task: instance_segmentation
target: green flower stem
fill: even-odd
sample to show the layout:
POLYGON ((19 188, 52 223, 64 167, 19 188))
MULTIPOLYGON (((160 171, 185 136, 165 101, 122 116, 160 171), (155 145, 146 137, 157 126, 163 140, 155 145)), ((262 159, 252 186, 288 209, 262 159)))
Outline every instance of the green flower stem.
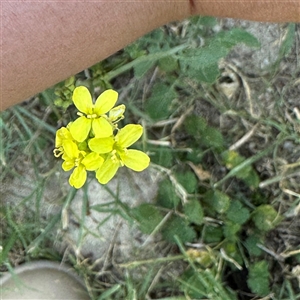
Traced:
POLYGON ((187 43, 180 45, 171 49, 167 51, 160 52, 151 54, 144 56, 139 57, 136 59, 126 64, 115 70, 112 70, 104 75, 104 76, 100 78, 96 78, 93 83, 96 86, 100 84, 102 80, 109 81, 120 75, 125 72, 126 72, 132 68, 140 63, 147 61, 156 60, 160 59, 164 57, 172 55, 182 50, 186 49, 190 45, 187 43))

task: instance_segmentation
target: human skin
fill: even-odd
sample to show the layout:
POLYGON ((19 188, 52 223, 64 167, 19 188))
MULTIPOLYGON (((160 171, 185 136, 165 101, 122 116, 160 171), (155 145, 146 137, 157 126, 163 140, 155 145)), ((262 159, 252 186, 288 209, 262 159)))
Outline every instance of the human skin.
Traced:
POLYGON ((32 2, 24 0, 15 2, 5 1, 0 2, 1 22, 0 51, 1 56, 0 75, 0 107, 1 111, 83 70, 106 58, 148 32, 164 24, 177 20, 183 20, 192 14, 245 19, 259 21, 284 22, 300 22, 300 1, 281 1, 277 0, 269 1, 258 0, 250 1, 243 0, 235 1, 173 0, 131 1, 127 0, 119 1, 83 1, 78 2, 67 0, 57 2, 51 1, 32 2))

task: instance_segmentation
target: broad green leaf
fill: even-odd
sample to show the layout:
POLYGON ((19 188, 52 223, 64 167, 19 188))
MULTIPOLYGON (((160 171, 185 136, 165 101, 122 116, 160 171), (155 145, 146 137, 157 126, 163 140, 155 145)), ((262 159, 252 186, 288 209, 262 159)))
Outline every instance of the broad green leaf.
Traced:
POLYGON ((204 242, 207 243, 216 243, 221 242, 224 237, 222 228, 221 227, 209 226, 205 226, 204 231, 204 242))
MULTIPOLYGON (((251 166, 251 168, 248 172, 247 176, 243 178, 244 182, 250 187, 255 188, 259 186, 260 180, 259 176, 253 168, 251 166)), ((238 173, 237 176, 239 179, 238 173)))
POLYGON ((147 60, 139 63, 134 66, 134 76, 139 79, 140 78, 144 76, 150 69, 154 64, 155 62, 155 60, 147 60))
POLYGON ((200 137, 199 142, 202 142, 205 146, 219 149, 223 147, 224 145, 224 140, 222 135, 219 130, 216 129, 212 127, 208 126, 205 130, 200 137))
POLYGON ((189 222, 194 223, 198 225, 202 224, 204 215, 202 207, 200 203, 197 199, 192 199, 194 200, 189 200, 184 206, 184 212, 189 221, 189 222))
POLYGON ((184 126, 188 134, 189 134, 195 137, 196 138, 200 138, 200 134, 205 131, 205 130, 207 127, 207 122, 202 117, 194 116, 196 115, 192 115, 190 116, 189 116, 185 119, 184 126))
POLYGON ((191 242, 196 238, 196 234, 193 228, 189 226, 187 222, 182 218, 177 216, 172 216, 164 225, 161 232, 164 238, 168 241, 173 242, 175 243, 176 241, 174 237, 175 235, 179 238, 182 243, 191 242))
POLYGON ((161 58, 158 62, 158 65, 161 70, 165 72, 169 72, 176 71, 179 67, 177 59, 171 56, 161 58))
POLYGON ((169 168, 172 166, 173 166, 173 161, 174 153, 173 149, 169 149, 165 147, 160 146, 156 147, 151 146, 147 149, 152 153, 151 157, 151 161, 154 163, 164 167, 169 168))
POLYGON ((161 213, 156 207, 152 205, 147 203, 144 203, 136 207, 131 210, 132 217, 138 221, 140 230, 144 233, 149 234, 153 232, 154 230, 162 220, 163 219, 163 215, 161 213))
POLYGON ((251 291, 259 296, 263 297, 270 293, 269 282, 270 274, 268 270, 268 265, 266 261, 260 261, 251 266, 249 270, 249 274, 247 282, 248 286, 251 290, 251 291))
POLYGON ((229 208, 226 212, 226 217, 233 222, 234 222, 241 225, 245 223, 249 218, 250 217, 250 213, 248 209, 243 206, 240 201, 239 201, 236 200, 231 202, 229 208))
MULTIPOLYGON (((243 180, 248 186, 253 187, 258 187, 260 180, 260 179, 256 172, 250 164, 241 169, 234 175, 238 178, 243 180)), ((222 153, 222 157, 227 168, 231 170, 232 169, 243 163, 246 159, 245 157, 241 156, 238 152, 234 151, 226 151, 222 153)))
POLYGON ((204 195, 204 199, 207 204, 214 210, 219 213, 223 213, 227 211, 230 205, 230 198, 225 194, 220 191, 216 190, 210 190, 204 195))
POLYGON ((150 97, 146 100, 145 108, 149 115, 153 120, 160 120, 168 118, 170 114, 170 107, 171 103, 177 96, 177 94, 172 87, 160 82, 154 85, 152 89, 152 93, 150 97))
POLYGON ((191 77, 199 80, 204 82, 211 83, 215 82, 219 74, 218 64, 221 58, 225 57, 229 52, 234 45, 241 43, 243 43, 249 46, 253 46, 258 47, 259 43, 256 38, 249 33, 239 28, 236 28, 229 31, 223 31, 218 34, 214 37, 206 41, 206 45, 200 48, 196 49, 189 49, 181 56, 180 63, 183 70, 187 74, 191 77))
POLYGON ((262 241, 260 237, 254 235, 250 235, 246 240, 244 244, 248 251, 251 256, 260 256, 262 253, 262 249, 257 246, 258 244, 262 244, 263 241, 262 241))
POLYGON ((231 241, 235 241, 237 240, 237 236, 236 235, 239 231, 241 229, 241 225, 233 222, 231 221, 226 221, 225 226, 223 226, 223 228, 224 236, 231 241))
POLYGON ((167 179, 165 179, 161 181, 159 185, 158 197, 157 201, 158 205, 162 206, 166 208, 170 208, 170 209, 174 208, 180 203, 180 199, 177 195, 174 187, 172 183, 167 179))
POLYGON ((217 34, 215 38, 219 40, 221 44, 229 49, 230 49, 234 46, 242 43, 250 47, 259 47, 260 45, 259 41, 251 34, 248 32, 240 28, 234 28, 228 31, 222 31, 218 34, 217 34))
POLYGON ((217 63, 215 63, 209 66, 204 66, 199 70, 197 71, 193 70, 193 71, 188 73, 190 76, 191 77, 196 79, 202 82, 205 82, 211 84, 215 82, 220 74, 219 68, 217 63))
POLYGON ((265 232, 273 229, 274 228, 281 222, 282 218, 277 212, 271 205, 260 205, 254 212, 252 216, 252 219, 258 229, 263 231, 265 232))
POLYGON ((192 115, 192 116, 187 117, 184 123, 185 128, 188 133, 193 136, 197 143, 201 144, 207 147, 211 147, 221 149, 223 148, 225 143, 224 140, 223 136, 219 130, 213 127, 207 125, 207 123, 205 119, 199 116, 192 115))
MULTIPOLYGON (((210 84, 214 83, 216 81, 220 74, 218 64, 217 62, 210 65, 204 65, 199 68, 194 67, 190 67, 185 70, 185 74, 191 78, 196 80, 196 81, 209 83, 210 84)), ((191 64, 194 62, 188 62, 191 64)))
POLYGON ((197 187, 198 181, 196 177, 193 172, 189 171, 185 171, 187 172, 179 172, 175 175, 178 181, 185 189, 189 194, 191 194, 195 192, 197 187))

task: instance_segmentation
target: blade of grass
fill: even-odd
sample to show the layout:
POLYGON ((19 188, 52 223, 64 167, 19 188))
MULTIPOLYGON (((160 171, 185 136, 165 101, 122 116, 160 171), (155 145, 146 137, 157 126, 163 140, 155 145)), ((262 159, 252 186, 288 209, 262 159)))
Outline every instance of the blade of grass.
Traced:
POLYGON ((12 234, 8 237, 7 241, 4 241, 3 243, 4 247, 0 254, 0 265, 1 265, 6 261, 8 260, 8 254, 13 247, 17 239, 17 234, 16 232, 12 232, 12 234))
POLYGON ((35 116, 30 112, 28 111, 24 108, 20 106, 16 106, 14 112, 21 113, 28 117, 29 118, 33 121, 39 126, 40 126, 49 132, 53 134, 55 134, 56 133, 56 129, 52 126, 47 123, 39 118, 35 116))
POLYGON ((29 253, 33 253, 43 240, 47 239, 47 236, 49 236, 51 231, 54 227, 59 221, 61 217, 61 212, 60 212, 53 216, 51 220, 49 220, 48 224, 46 227, 38 237, 30 244, 27 252, 29 253))

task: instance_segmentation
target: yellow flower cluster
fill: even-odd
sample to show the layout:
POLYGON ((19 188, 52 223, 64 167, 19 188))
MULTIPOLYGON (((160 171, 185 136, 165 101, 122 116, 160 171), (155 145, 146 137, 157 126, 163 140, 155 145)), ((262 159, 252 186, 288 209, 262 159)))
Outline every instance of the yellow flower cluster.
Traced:
POLYGON ((74 90, 72 99, 77 109, 79 117, 75 121, 70 123, 65 127, 60 128, 56 133, 54 155, 63 159, 62 167, 65 172, 74 169, 69 179, 70 185, 78 189, 84 185, 87 177, 87 171, 95 171, 97 180, 102 184, 108 183, 115 175, 119 167, 125 166, 135 171, 141 171, 148 167, 150 162, 148 155, 141 151, 127 148, 137 141, 143 135, 143 127, 140 125, 129 124, 119 130, 117 123, 124 118, 125 105, 121 105, 114 107, 118 97, 118 93, 111 89, 103 92, 93 104, 91 95, 88 89, 83 86, 79 86, 74 90))

